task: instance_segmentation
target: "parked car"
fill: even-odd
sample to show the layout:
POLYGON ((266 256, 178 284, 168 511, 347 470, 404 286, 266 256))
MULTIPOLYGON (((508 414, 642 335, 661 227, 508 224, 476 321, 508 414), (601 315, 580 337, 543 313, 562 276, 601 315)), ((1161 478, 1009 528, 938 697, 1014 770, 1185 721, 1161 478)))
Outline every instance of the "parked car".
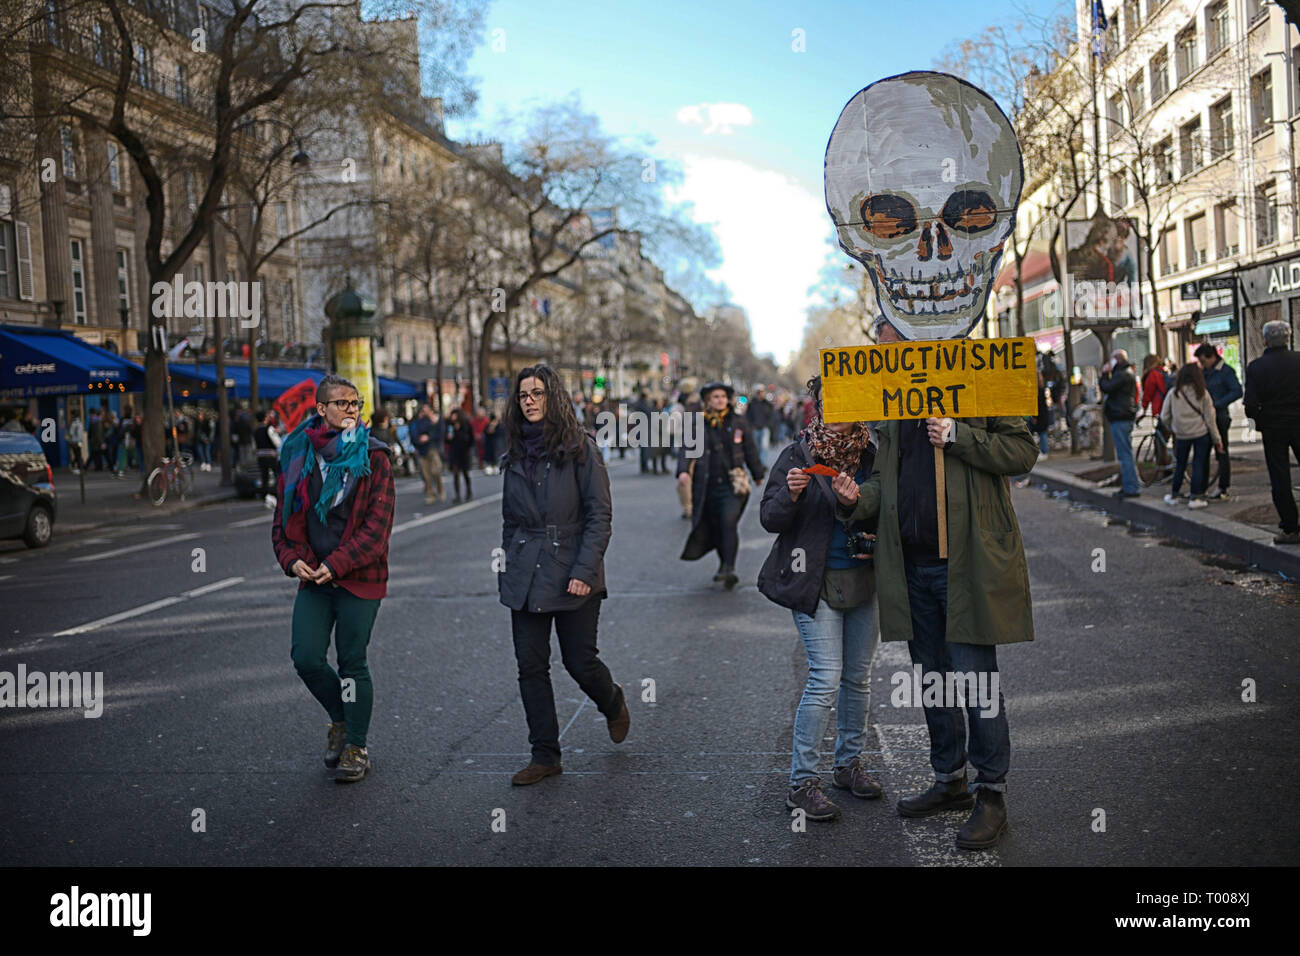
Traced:
POLYGON ((51 539, 57 508, 52 473, 40 443, 35 436, 22 432, 0 431, 0 538, 22 538, 30 548, 46 546, 51 539))

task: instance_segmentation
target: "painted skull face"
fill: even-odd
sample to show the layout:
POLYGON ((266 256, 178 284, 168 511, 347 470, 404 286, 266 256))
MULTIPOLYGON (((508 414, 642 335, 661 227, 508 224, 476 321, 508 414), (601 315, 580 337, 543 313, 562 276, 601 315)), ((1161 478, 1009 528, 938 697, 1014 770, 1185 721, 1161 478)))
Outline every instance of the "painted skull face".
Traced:
POLYGON ((904 339, 964 338, 983 315, 1005 240, 1012 230, 1023 183, 1021 152, 1012 126, 992 98, 977 88, 948 74, 916 71, 881 80, 859 91, 844 108, 831 135, 825 158, 826 205, 835 223, 840 246, 869 270, 883 315, 904 339))

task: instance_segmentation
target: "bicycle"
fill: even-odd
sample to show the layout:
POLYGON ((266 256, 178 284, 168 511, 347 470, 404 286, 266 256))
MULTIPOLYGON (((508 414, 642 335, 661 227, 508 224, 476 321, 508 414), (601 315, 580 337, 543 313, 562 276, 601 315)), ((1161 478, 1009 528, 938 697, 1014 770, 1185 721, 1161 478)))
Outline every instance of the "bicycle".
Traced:
POLYGON ((192 470, 192 454, 183 451, 179 458, 163 458, 161 465, 153 470, 148 477, 147 488, 149 497, 155 507, 160 506, 166 501, 169 491, 182 500, 194 490, 194 480, 192 470))
MULTIPOLYGON (((1172 447, 1164 427, 1157 422, 1156 428, 1142 439, 1135 454, 1135 463, 1140 482, 1147 487, 1170 480, 1174 474, 1175 461, 1172 447)), ((1212 450, 1207 466, 1206 488, 1216 483, 1218 471, 1218 461, 1212 450)), ((1134 424, 1140 424, 1146 416, 1141 414, 1134 424)))

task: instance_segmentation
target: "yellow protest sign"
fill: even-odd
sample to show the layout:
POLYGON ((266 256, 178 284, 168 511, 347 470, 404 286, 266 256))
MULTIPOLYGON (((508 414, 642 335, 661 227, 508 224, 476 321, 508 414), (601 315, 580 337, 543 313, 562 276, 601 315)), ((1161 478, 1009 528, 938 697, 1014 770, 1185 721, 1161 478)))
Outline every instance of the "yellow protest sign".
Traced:
POLYGON ((1035 343, 1031 337, 1016 338, 927 340, 820 350, 824 420, 828 422, 867 421, 948 417, 1036 416, 1038 395, 1035 343))

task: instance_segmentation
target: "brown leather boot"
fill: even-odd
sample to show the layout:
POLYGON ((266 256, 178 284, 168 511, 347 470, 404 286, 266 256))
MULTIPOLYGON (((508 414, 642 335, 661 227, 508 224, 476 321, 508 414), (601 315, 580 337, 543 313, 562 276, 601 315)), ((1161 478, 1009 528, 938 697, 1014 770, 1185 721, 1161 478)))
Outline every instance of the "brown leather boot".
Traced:
POLYGON ((562 773, 562 767, 558 765, 548 765, 530 762, 530 764, 512 777, 512 785, 521 786, 534 784, 547 777, 562 773))
POLYGON ((617 716, 607 721, 610 738, 615 743, 621 743, 627 736, 630 726, 630 715, 626 703, 625 695, 621 685, 615 684, 619 691, 619 712, 617 716))

